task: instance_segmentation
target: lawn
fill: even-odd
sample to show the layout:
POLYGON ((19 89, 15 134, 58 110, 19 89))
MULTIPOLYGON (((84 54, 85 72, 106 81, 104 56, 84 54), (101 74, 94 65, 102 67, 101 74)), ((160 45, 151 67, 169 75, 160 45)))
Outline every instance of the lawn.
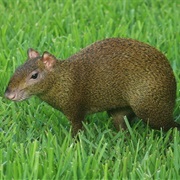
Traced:
POLYGON ((55 1, 45 0, 33 1, 21 0, 0 0, 0 83, 0 101, 1 105, 0 116, 0 179, 70 179, 180 179, 180 133, 175 129, 165 133, 161 131, 156 131, 146 126, 140 121, 135 122, 131 128, 128 124, 128 131, 118 132, 114 129, 111 120, 105 112, 89 115, 84 122, 84 131, 78 134, 79 141, 75 141, 71 136, 71 126, 65 116, 61 113, 35 97, 23 102, 12 102, 4 98, 4 94, 8 81, 15 69, 27 59, 27 49, 31 47, 41 52, 48 51, 63 60, 78 51, 82 48, 96 41, 109 37, 126 37, 140 40, 154 46, 165 54, 169 60, 175 74, 177 82, 177 102, 174 111, 174 120, 180 122, 180 60, 178 59, 180 54, 180 25, 179 21, 180 13, 180 4, 179 0, 170 1, 168 0, 124 0, 120 1, 96 0, 59 0, 55 1))

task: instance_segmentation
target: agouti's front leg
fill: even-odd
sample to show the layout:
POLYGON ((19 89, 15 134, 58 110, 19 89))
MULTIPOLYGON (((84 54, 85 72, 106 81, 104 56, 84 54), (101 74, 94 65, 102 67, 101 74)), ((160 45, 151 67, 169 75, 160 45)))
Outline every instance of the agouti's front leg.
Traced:
POLYGON ((71 113, 67 114, 69 115, 66 114, 71 123, 72 127, 72 135, 73 137, 77 135, 77 133, 81 130, 83 126, 82 121, 84 120, 85 116, 83 112, 81 111, 82 112, 76 111, 75 110, 73 114, 72 110, 71 113))
POLYGON ((83 121, 79 122, 71 122, 72 126, 72 136, 75 137, 82 128, 83 127, 82 122, 83 121))

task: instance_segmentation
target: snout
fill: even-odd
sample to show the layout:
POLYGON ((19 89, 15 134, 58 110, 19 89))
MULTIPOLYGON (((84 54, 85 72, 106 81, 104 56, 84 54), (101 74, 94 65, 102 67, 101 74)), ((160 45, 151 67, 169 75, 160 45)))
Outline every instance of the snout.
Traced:
POLYGON ((12 91, 8 88, 7 88, 5 92, 5 96, 7 99, 14 100, 16 99, 16 93, 12 91))

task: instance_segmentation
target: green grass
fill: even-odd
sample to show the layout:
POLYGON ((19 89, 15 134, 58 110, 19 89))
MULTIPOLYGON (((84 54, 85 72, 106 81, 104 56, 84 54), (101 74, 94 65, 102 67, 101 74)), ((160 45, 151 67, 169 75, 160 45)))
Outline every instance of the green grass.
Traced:
POLYGON ((20 0, 16 1, 8 0, 0 0, 0 28, 0 101, 1 105, 0 116, 0 179, 111 179, 180 179, 180 140, 179 133, 175 130, 164 133, 150 129, 139 122, 128 128, 128 132, 117 132, 113 127, 111 121, 105 112, 88 116, 84 123, 85 131, 80 133, 78 143, 71 137, 70 130, 71 126, 64 115, 36 98, 32 98, 27 101, 18 103, 10 102, 4 98, 4 92, 10 77, 16 68, 26 60, 26 52, 29 47, 33 47, 41 52, 47 50, 62 59, 66 58, 92 42, 109 37, 126 37, 136 39, 150 44, 156 47, 166 55, 173 68, 177 81, 177 101, 174 113, 174 119, 180 122, 180 63, 179 59, 180 51, 180 25, 179 21, 180 13, 180 2, 177 0, 172 1, 166 0, 154 0, 150 1, 138 0, 134 1, 126 0, 119 1, 97 0, 92 1, 88 0, 61 0, 56 1, 44 0, 35 1, 20 0))

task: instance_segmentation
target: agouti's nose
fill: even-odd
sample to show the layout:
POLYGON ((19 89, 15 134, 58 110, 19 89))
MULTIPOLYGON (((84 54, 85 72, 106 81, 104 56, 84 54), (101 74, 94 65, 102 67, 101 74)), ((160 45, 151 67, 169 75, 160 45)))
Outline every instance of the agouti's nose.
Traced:
POLYGON ((16 94, 10 91, 8 87, 5 92, 5 97, 11 100, 13 100, 15 98, 16 94))

